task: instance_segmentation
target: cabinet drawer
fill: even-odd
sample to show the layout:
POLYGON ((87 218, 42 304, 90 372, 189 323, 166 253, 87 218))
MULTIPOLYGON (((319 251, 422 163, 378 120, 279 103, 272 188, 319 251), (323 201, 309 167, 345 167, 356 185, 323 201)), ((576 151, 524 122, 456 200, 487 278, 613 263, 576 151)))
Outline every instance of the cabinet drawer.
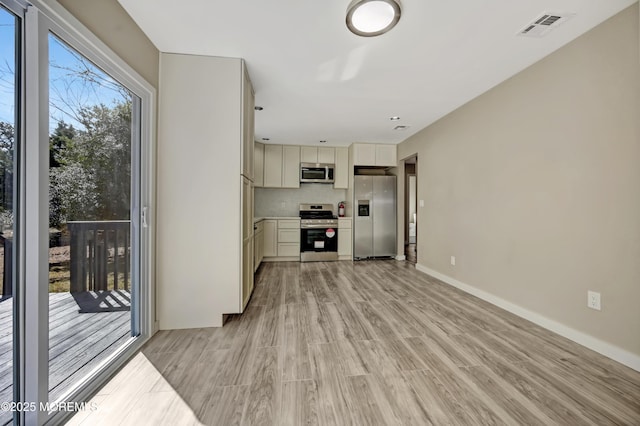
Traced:
POLYGON ((300 239, 300 233, 299 229, 278 229, 278 243, 299 243, 300 239))
POLYGON ((300 252, 299 243, 278 243, 278 257, 286 257, 299 256, 300 252))
POLYGON ((278 227, 279 229, 286 228, 292 228, 299 229, 300 227, 300 222, 299 220, 291 219, 286 219, 284 220, 278 220, 278 227))

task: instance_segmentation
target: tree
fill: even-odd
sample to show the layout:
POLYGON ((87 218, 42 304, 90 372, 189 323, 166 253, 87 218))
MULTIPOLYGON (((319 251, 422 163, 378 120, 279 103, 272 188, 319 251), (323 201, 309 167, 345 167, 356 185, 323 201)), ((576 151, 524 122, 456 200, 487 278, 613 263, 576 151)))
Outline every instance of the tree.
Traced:
POLYGON ((13 154, 15 135, 14 127, 9 123, 0 121, 0 212, 7 210, 11 211, 13 207, 12 203, 13 199, 13 154))
POLYGON ((80 108, 77 114, 82 128, 77 130, 61 121, 50 138, 50 156, 51 160, 50 175, 50 225, 57 227, 69 220, 124 220, 130 218, 131 137, 131 102, 124 102, 111 107, 97 105, 80 108))

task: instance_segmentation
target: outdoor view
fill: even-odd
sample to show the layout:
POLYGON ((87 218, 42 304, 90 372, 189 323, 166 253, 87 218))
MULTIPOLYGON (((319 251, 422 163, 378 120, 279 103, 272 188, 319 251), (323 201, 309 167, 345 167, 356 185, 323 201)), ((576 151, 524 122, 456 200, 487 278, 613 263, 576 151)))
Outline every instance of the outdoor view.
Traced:
MULTIPOLYGON (((134 105, 139 105, 139 99, 88 59, 51 32, 48 39, 49 92, 49 188, 49 286, 49 374, 48 379, 49 401, 54 403, 89 376, 132 336, 132 306, 136 307, 135 274, 138 269, 131 263, 138 258, 131 227, 132 191, 139 179, 139 167, 132 167, 139 142, 139 131, 132 132, 132 122, 138 122, 134 105)), ((20 187, 15 167, 18 153, 24 152, 19 137, 19 63, 20 19, 0 4, 0 402, 14 401, 14 304, 17 293, 14 285, 16 253, 13 249, 17 201, 14 189, 20 187)), ((11 422, 11 410, 0 412, 0 424, 11 422)), ((34 141, 29 139, 24 142, 28 148, 34 141)))
POLYGON ((49 290, 50 294, 49 329, 49 399, 54 402, 67 390, 86 375, 131 336, 131 251, 130 218, 132 177, 131 172, 132 156, 131 142, 132 94, 80 54, 51 33, 49 39, 49 108, 50 112, 49 163, 49 235, 50 247, 49 290))

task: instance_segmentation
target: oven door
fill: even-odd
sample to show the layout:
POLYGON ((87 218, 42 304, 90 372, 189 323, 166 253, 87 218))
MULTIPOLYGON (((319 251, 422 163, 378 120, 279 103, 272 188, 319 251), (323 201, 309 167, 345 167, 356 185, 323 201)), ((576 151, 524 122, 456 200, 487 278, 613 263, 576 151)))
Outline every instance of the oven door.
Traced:
POLYGON ((326 227, 325 226, 318 228, 301 228, 301 244, 300 248, 301 252, 337 252, 338 244, 337 242, 338 238, 338 231, 337 227, 326 227))

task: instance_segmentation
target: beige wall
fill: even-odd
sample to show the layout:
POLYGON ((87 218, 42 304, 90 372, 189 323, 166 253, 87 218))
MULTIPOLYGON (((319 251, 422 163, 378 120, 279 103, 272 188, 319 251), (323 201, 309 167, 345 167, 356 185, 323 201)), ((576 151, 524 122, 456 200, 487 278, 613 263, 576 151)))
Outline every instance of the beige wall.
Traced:
POLYGON ((425 199, 425 208, 419 208, 418 264, 636 355, 640 355, 640 108, 640 80, 638 14, 637 3, 571 43, 400 144, 398 159, 418 153, 418 199, 425 199), (602 293, 602 312, 586 308, 588 288, 602 293), (449 265, 451 255, 456 256, 456 266, 449 265))
POLYGON ((157 49, 116 0, 58 0, 58 2, 72 14, 130 66, 150 83, 153 87, 158 88, 159 53, 157 49))

